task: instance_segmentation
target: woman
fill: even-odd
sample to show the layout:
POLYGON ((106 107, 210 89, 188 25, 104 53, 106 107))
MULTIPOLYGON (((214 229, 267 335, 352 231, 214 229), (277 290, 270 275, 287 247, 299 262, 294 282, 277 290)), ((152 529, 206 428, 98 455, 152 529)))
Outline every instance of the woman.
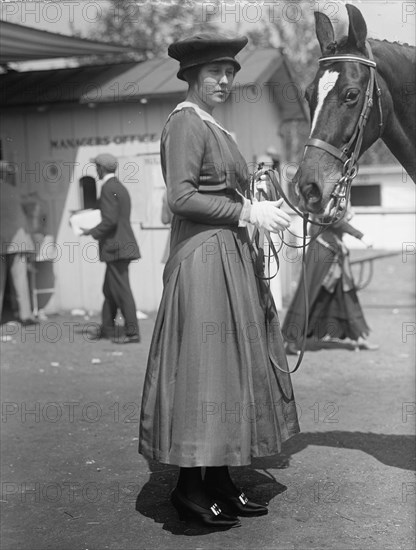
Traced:
MULTIPOLYGON (((364 242, 364 234, 352 226, 348 221, 353 215, 347 211, 345 218, 333 225, 329 226, 314 239, 309 245, 306 257, 306 267, 309 313, 307 338, 312 338, 319 342, 331 342, 348 341, 357 349, 375 350, 379 347, 367 341, 370 330, 365 319, 357 294, 354 282, 349 259, 349 252, 342 239, 345 232, 364 242)), ((284 319, 282 330, 286 343, 286 350, 288 354, 297 354, 302 345, 302 341, 304 337, 304 323, 306 307, 303 281, 301 280, 284 319)), ((312 225, 312 234, 315 235, 321 230, 312 225)))
POLYGON ((231 39, 217 35, 203 34, 171 44, 168 54, 181 63, 177 78, 187 81, 189 86, 186 101, 178 105, 168 118, 161 139, 161 159, 169 206, 173 214, 169 257, 164 272, 164 289, 151 343, 143 394, 139 451, 148 459, 180 466, 179 480, 171 499, 181 518, 195 518, 207 525, 230 527, 239 525, 238 515, 250 516, 267 514, 267 508, 251 501, 233 484, 227 466, 249 465, 252 457, 268 456, 280 452, 281 443, 299 431, 293 394, 277 315, 268 287, 255 275, 255 261, 245 225, 249 222, 274 232, 288 228, 290 217, 279 209, 281 202, 262 201, 251 204, 244 196, 249 182, 245 162, 229 132, 220 126, 212 116, 213 109, 229 96, 235 73, 241 68, 234 56, 248 43, 245 37, 231 39))

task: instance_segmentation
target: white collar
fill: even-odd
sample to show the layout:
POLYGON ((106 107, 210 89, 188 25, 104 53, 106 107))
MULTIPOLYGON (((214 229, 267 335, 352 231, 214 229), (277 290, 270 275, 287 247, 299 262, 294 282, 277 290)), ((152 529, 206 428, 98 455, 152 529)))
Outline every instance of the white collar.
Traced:
POLYGON ((107 181, 110 179, 115 177, 115 173, 107 173, 100 181, 100 182, 102 185, 107 181))
POLYGON ((184 101, 177 105, 175 109, 173 110, 171 114, 184 108, 193 108, 200 118, 205 121, 209 122, 215 125, 219 128, 226 133, 231 136, 231 133, 220 125, 210 114, 202 109, 196 104, 192 102, 188 101, 184 101))

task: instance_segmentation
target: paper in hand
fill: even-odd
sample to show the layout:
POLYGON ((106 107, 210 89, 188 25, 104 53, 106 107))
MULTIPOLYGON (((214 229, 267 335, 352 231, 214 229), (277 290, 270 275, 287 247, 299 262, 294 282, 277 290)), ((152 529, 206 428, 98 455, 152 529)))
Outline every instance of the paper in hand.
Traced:
POLYGON ((99 209, 87 209, 76 212, 69 217, 69 222, 75 235, 83 235, 83 229, 89 230, 97 226, 101 221, 101 213, 99 209))

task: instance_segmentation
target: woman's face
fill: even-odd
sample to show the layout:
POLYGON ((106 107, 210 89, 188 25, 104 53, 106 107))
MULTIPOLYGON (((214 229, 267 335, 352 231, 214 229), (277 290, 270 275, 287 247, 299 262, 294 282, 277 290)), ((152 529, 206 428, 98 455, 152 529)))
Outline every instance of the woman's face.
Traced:
POLYGON ((199 72, 198 77, 194 85, 194 89, 201 101, 212 109, 216 106, 226 101, 230 93, 235 73, 235 68, 232 62, 212 62, 202 66, 199 72))

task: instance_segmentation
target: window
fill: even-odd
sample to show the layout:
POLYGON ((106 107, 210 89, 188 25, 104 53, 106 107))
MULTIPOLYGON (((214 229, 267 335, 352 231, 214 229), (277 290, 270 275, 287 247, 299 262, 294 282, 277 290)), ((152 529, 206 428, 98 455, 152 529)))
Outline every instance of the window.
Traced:
POLYGON ((352 185, 351 190, 351 206, 381 206, 381 184, 372 184, 370 185, 352 185))
POLYGON ((81 188, 82 206, 83 209, 93 208, 91 209, 96 209, 98 205, 97 196, 96 182, 94 178, 90 176, 85 176, 78 180, 81 188))

